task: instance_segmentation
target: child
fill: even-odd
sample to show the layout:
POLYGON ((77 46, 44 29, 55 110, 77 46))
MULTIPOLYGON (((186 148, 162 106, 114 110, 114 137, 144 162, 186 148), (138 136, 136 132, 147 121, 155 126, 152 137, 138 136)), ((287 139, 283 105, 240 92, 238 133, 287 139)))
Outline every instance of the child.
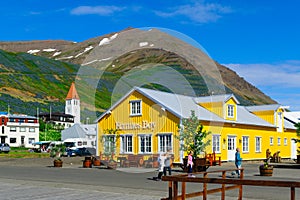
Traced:
POLYGON ((188 177, 194 177, 196 176, 192 175, 193 169, 193 161, 192 152, 190 151, 188 155, 187 168, 188 166, 188 177))

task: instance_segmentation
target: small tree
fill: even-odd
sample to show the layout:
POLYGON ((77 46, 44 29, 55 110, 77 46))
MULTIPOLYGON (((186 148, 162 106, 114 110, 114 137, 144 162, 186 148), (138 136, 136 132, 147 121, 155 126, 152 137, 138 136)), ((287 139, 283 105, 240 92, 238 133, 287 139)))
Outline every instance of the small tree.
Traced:
POLYGON ((180 149, 187 152, 192 151, 195 158, 196 157, 200 154, 200 153, 204 151, 206 147, 210 144, 210 140, 206 140, 205 141, 206 137, 211 133, 204 130, 203 131, 203 126, 195 114, 195 111, 191 110, 191 115, 189 118, 185 119, 182 120, 182 126, 179 127, 179 134, 176 138, 182 141, 180 145, 180 149))
MULTIPOLYGON (((296 127, 296 133, 298 138, 296 139, 296 143, 300 143, 300 121, 298 124, 297 122, 294 126, 296 127)), ((298 154, 300 154, 300 150, 299 149, 297 150, 298 154)))

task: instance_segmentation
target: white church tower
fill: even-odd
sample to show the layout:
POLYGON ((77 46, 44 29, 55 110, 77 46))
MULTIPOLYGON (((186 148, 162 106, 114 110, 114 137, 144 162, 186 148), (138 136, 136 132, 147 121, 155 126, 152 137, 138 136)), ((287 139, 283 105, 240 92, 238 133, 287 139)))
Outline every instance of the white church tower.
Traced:
POLYGON ((74 82, 72 83, 66 98, 65 110, 65 114, 69 114, 74 116, 74 123, 79 123, 80 125, 80 99, 75 87, 75 83, 74 82))

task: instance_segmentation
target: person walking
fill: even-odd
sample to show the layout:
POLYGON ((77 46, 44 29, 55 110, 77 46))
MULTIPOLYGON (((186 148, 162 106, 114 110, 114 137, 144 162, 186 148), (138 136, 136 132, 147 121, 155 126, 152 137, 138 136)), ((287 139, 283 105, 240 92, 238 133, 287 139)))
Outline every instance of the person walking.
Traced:
POLYGON ((194 165, 193 161, 192 152, 191 150, 188 155, 187 168, 188 166, 188 177, 194 177, 196 176, 192 175, 193 169, 193 163, 194 165))
POLYGON ((238 148, 236 148, 235 159, 235 164, 237 169, 236 172, 239 178, 240 176, 240 170, 239 169, 241 168, 242 162, 242 158, 240 156, 240 149, 238 148))
POLYGON ((155 179, 156 181, 160 181, 162 177, 164 169, 165 163, 165 154, 163 153, 161 153, 158 159, 159 167, 158 171, 159 171, 158 175, 155 179))
POLYGON ((164 176, 166 176, 168 170, 169 175, 171 175, 171 156, 168 150, 167 153, 165 155, 165 160, 163 172, 164 176))

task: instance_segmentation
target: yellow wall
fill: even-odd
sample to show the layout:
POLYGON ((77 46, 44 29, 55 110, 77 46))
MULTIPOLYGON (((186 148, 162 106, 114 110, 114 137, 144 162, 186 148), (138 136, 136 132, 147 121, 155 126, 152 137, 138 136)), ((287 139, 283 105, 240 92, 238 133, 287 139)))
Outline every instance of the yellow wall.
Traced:
POLYGON ((274 116, 274 111, 270 110, 271 111, 259 111, 251 112, 254 114, 264 120, 270 123, 275 125, 274 116))
MULTIPOLYGON (((179 119, 168 111, 163 111, 160 106, 156 104, 150 100, 146 98, 136 91, 123 101, 114 109, 113 109, 111 114, 106 116, 99 121, 98 126, 99 131, 98 132, 100 136, 98 142, 100 152, 104 152, 102 146, 100 139, 102 134, 108 129, 116 129, 116 123, 127 124, 138 124, 142 126, 142 127, 134 130, 119 130, 117 134, 133 134, 133 153, 137 154, 139 150, 138 138, 138 134, 152 134, 152 153, 157 155, 158 151, 158 140, 157 133, 172 133, 172 135, 178 134, 178 129, 179 119), (130 116, 130 106, 129 102, 132 100, 142 100, 142 115, 138 116, 130 116), (142 128, 144 123, 155 123, 154 128, 142 128)), ((172 147, 173 152, 179 152, 179 141, 173 137, 173 149, 172 147)), ((120 150, 119 142, 117 142, 116 154, 119 156, 120 150)), ((179 156, 175 155, 175 160, 179 161, 179 156)))
POLYGON ((203 103, 199 103, 199 105, 200 105, 211 112, 212 112, 219 116, 223 118, 224 115, 223 102, 207 102, 203 103))
MULTIPOLYGON (((116 129, 116 122, 124 124, 134 123, 142 126, 143 122, 150 123, 155 123, 155 127, 148 129, 141 128, 133 130, 119 130, 117 134, 133 134, 133 153, 138 155, 138 134, 152 134, 152 154, 158 154, 158 133, 172 133, 174 160, 175 162, 179 162, 179 141, 175 137, 178 133, 178 124, 180 123, 179 118, 167 111, 163 111, 160 106, 156 104, 139 93, 135 91, 132 94, 113 109, 112 113, 100 119, 98 123, 98 143, 99 151, 103 153, 102 145, 100 139, 102 134, 108 129, 116 129), (130 106, 129 102, 132 100, 142 100, 142 116, 130 116, 130 106)), ((268 127, 262 127, 254 125, 241 125, 234 123, 229 123, 221 124, 214 122, 204 121, 200 122, 204 125, 204 129, 213 133, 207 138, 211 140, 213 134, 217 134, 221 135, 220 143, 221 153, 217 154, 217 156, 221 156, 222 161, 228 161, 227 148, 227 136, 236 136, 236 144, 241 150, 241 157, 245 160, 265 159, 266 155, 266 150, 269 149, 273 153, 280 150, 280 156, 283 158, 289 158, 291 154, 291 139, 296 137, 296 130, 285 130, 285 132, 277 132, 276 128, 268 127), (246 153, 242 151, 242 143, 239 143, 243 136, 249 136, 249 152, 246 153), (261 151, 259 152, 255 152, 255 137, 258 136, 262 138, 261 151), (276 144, 278 137, 281 137, 281 145, 276 144), (273 145, 270 145, 270 137, 273 136, 273 145), (287 138, 287 145, 284 144, 284 138, 287 138), (225 143, 223 143, 223 139, 225 139, 225 143)), ((220 116, 223 116, 223 104, 219 102, 220 103, 210 103, 200 104, 204 107, 220 116)), ((273 124, 274 124, 274 112, 270 111, 265 111, 263 112, 254 112, 260 117, 273 124)), ((119 155, 120 151, 119 141, 117 142, 116 154, 119 155)), ((206 150, 207 153, 212 153, 212 146, 208 146, 206 150)), ((234 102, 229 101, 225 103, 233 104, 234 102)))

